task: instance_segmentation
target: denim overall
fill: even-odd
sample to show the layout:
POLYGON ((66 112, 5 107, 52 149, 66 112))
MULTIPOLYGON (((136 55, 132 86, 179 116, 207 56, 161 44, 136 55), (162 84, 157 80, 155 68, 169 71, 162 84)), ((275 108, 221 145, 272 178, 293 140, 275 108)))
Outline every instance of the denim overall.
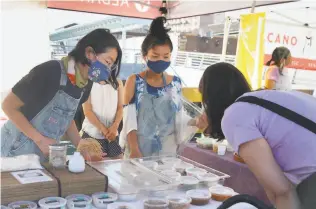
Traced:
MULTIPOLYGON (((155 155, 168 154, 172 154, 176 153, 177 146, 176 139, 176 128, 175 124, 176 114, 178 110, 177 106, 174 101, 172 97, 178 96, 172 93, 172 89, 168 89, 166 93, 163 95, 158 96, 148 93, 147 73, 144 79, 144 88, 139 97, 140 103, 137 116, 138 128, 137 132, 138 140, 138 144, 141 152, 144 157, 147 157, 155 155)), ((166 80, 164 75, 162 75, 163 82, 165 88, 167 85, 166 80)))
MULTIPOLYGON (((60 140, 60 139, 65 133, 72 121, 74 117, 81 98, 84 92, 83 90, 79 99, 76 99, 65 93, 63 89, 65 88, 68 79, 63 63, 59 61, 61 68, 60 88, 59 89, 51 101, 30 121, 34 128, 44 136, 56 140, 57 144, 60 140)), ((37 154, 40 158, 42 163, 46 159, 42 152, 34 142, 26 136, 14 125, 12 121, 8 121, 1 129, 1 157, 12 157, 25 154, 37 154)))

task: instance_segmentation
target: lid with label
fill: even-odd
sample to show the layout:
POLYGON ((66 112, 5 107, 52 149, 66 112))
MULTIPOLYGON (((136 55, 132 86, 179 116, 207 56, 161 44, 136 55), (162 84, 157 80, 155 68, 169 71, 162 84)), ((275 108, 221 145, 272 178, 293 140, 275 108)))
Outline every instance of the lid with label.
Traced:
POLYGON ((10 203, 8 206, 9 208, 14 209, 37 209, 37 204, 33 202, 29 201, 18 201, 16 202, 10 203))
POLYGON ((40 204, 41 208, 54 208, 65 207, 67 202, 67 200, 63 198, 59 197, 46 197, 48 198, 44 198, 39 201, 39 206, 40 204))

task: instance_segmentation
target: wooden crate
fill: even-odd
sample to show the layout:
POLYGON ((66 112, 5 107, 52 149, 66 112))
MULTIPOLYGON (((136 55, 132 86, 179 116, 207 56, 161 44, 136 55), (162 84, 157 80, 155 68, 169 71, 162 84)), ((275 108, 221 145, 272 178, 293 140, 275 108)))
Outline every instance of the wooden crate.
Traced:
POLYGON ((91 195, 96 192, 107 191, 108 181, 108 177, 100 173, 88 165, 86 164, 85 172, 76 174, 68 171, 68 169, 56 169, 45 163, 44 167, 58 180, 60 187, 60 196, 65 197, 72 194, 82 194, 91 195))
POLYGON ((51 196, 58 196, 58 182, 50 173, 45 170, 42 171, 51 177, 54 181, 26 184, 22 184, 13 176, 12 176, 11 172, 1 172, 1 204, 6 205, 13 202, 26 200, 27 201, 37 201, 43 198, 51 196))

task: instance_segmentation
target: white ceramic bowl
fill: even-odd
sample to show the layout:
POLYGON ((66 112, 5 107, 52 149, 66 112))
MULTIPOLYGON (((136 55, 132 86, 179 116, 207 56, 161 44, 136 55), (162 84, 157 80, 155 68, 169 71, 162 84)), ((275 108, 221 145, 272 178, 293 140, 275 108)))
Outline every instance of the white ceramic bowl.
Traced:
POLYGON ((97 192, 99 193, 94 193, 92 196, 94 206, 98 207, 96 208, 102 208, 100 209, 107 208, 108 205, 118 200, 118 195, 113 193, 101 192, 97 192))
MULTIPOLYGON (((40 202, 38 202, 39 206, 43 209, 58 208, 64 209, 66 208, 67 200, 63 198, 59 197, 46 197, 48 198, 44 198, 38 201, 40 202)), ((37 206, 36 207, 37 209, 37 206)))
POLYGON ((192 176, 197 177, 199 175, 206 174, 207 172, 206 170, 201 168, 196 167, 194 168, 188 168, 185 170, 188 176, 192 176))

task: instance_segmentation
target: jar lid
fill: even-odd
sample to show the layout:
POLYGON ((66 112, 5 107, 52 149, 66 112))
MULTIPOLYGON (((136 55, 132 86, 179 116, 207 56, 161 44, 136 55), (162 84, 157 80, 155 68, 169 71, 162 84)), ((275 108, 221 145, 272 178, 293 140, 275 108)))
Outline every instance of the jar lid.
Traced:
POLYGON ((50 149, 55 150, 63 150, 67 149, 67 145, 63 144, 59 144, 61 143, 57 144, 54 144, 49 146, 50 149))
POLYGON ((91 196, 95 199, 101 200, 104 202, 102 203, 107 203, 116 201, 118 199, 118 195, 113 193, 101 192, 99 192, 94 194, 91 196))
POLYGON ((66 205, 67 201, 66 199, 59 197, 46 197, 48 198, 44 198, 39 201, 39 205, 43 208, 56 207, 62 207, 66 205))
POLYGON ((8 207, 12 209, 35 209, 37 208, 37 204, 33 202, 29 201, 17 201, 19 202, 14 202, 9 204, 8 207))
POLYGON ((92 198, 86 195, 80 194, 72 194, 74 195, 67 196, 66 199, 67 201, 78 204, 91 204, 92 200, 92 198))

